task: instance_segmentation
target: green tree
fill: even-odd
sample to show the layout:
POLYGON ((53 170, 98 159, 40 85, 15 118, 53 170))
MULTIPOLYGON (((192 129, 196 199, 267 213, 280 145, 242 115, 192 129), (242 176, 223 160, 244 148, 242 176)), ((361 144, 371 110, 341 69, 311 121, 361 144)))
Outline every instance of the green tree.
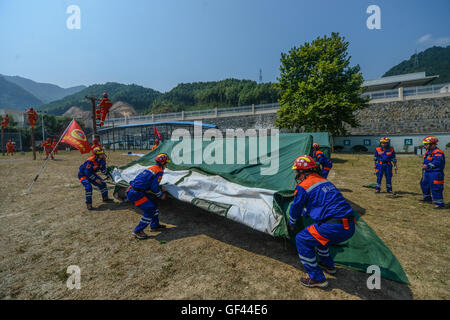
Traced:
POLYGON ((325 36, 317 39, 298 48, 294 47, 287 53, 281 53, 281 61, 279 83, 274 84, 280 91, 281 97, 279 101, 281 107, 278 113, 276 124, 279 128, 287 128, 297 131, 302 128, 307 131, 327 131, 334 135, 346 135, 345 123, 355 128, 358 124, 354 112, 367 106, 367 100, 361 97, 363 80, 359 65, 350 68, 350 57, 347 52, 349 43, 337 33, 332 33, 330 37, 325 36))

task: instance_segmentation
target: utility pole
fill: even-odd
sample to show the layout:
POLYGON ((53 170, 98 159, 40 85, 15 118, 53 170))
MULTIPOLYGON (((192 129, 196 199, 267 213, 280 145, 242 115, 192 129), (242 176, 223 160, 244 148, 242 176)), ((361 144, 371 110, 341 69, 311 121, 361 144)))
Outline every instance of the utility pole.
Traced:
POLYGON ((93 96, 90 97, 86 96, 85 97, 85 98, 91 101, 92 111, 92 115, 93 133, 93 138, 95 138, 97 137, 96 120, 96 98, 93 96))
POLYGON ((2 124, 1 133, 1 141, 2 155, 5 156, 4 143, 4 129, 2 124))

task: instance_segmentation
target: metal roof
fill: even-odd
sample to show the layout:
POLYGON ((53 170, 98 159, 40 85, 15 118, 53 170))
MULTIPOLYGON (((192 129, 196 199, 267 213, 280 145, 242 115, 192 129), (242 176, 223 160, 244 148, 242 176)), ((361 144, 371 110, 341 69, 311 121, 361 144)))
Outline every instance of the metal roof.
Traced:
POLYGON ((416 72, 418 73, 413 73, 394 76, 384 77, 378 79, 368 80, 364 81, 362 85, 365 92, 370 91, 386 90, 395 89, 401 87, 408 87, 423 86, 428 84, 435 79, 439 77, 439 75, 431 76, 426 76, 426 72, 416 72))
MULTIPOLYGON (((197 124, 197 122, 189 121, 164 121, 162 122, 152 122, 140 123, 123 125, 112 127, 104 128, 97 130, 100 132, 106 131, 114 129, 127 128, 144 126, 159 125, 168 125, 166 124, 175 125, 192 125, 192 126, 197 124)), ((206 124, 202 123, 201 127, 213 128, 217 128, 217 125, 211 124, 206 124)))

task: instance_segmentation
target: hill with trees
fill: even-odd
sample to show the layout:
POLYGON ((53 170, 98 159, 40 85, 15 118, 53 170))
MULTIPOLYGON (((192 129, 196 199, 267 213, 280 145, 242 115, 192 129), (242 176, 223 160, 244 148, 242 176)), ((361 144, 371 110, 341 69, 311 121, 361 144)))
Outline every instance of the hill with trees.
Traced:
POLYGON ((91 110, 91 102, 84 97, 93 95, 99 99, 104 92, 108 93, 109 98, 113 103, 121 101, 130 105, 138 112, 142 114, 149 113, 160 113, 192 110, 219 107, 217 108, 226 107, 277 102, 279 95, 278 90, 270 83, 259 84, 254 81, 249 80, 228 79, 220 81, 185 83, 181 83, 171 90, 165 93, 161 93, 155 90, 136 85, 126 85, 118 83, 109 82, 105 84, 98 84, 90 86, 81 91, 57 101, 42 106, 41 108, 57 115, 62 115, 73 106, 77 106, 83 110, 87 111, 91 110))
POLYGON ((418 72, 426 72, 427 75, 439 75, 439 78, 433 81, 433 84, 446 83, 450 83, 450 46, 444 47, 439 47, 435 46, 417 54, 417 59, 415 54, 410 57, 410 59, 402 61, 402 62, 388 70, 383 76, 384 77, 404 74, 418 72))
POLYGON ((151 104, 162 94, 155 90, 136 85, 136 84, 127 85, 111 82, 103 84, 98 84, 92 85, 76 93, 61 99, 42 106, 41 108, 57 115, 61 115, 73 106, 79 107, 83 110, 87 111, 91 110, 91 104, 90 100, 85 99, 85 96, 94 96, 98 98, 101 98, 104 92, 108 93, 108 97, 112 102, 121 101, 125 102, 133 106, 138 111, 142 111, 148 109, 151 104))
POLYGON ((220 81, 182 83, 178 85, 170 91, 160 96, 147 111, 149 113, 158 113, 183 111, 211 108, 215 108, 239 106, 254 104, 260 104, 277 102, 279 95, 279 91, 274 87, 272 83, 266 83, 258 84, 257 82, 249 80, 227 79, 220 81))

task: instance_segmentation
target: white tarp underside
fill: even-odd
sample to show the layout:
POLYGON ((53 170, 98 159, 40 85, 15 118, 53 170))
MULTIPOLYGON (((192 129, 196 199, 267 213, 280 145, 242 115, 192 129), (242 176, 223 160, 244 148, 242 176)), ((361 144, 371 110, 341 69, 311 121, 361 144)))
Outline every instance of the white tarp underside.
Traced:
MULTIPOLYGON (((273 196, 275 191, 259 188, 253 188, 244 186, 228 181, 220 176, 210 176, 201 174, 197 172, 190 172, 186 170, 178 171, 173 171, 165 169, 161 184, 174 198, 190 203, 195 198, 223 204, 231 205, 226 217, 237 222, 244 224, 256 230, 272 235, 275 229, 281 221, 281 215, 277 214, 273 209, 273 196), (183 181, 179 182, 183 177, 183 181)), ((147 168, 140 165, 134 165, 124 170, 114 169, 111 175, 116 183, 124 180, 128 183, 132 180, 141 172, 147 168)))

